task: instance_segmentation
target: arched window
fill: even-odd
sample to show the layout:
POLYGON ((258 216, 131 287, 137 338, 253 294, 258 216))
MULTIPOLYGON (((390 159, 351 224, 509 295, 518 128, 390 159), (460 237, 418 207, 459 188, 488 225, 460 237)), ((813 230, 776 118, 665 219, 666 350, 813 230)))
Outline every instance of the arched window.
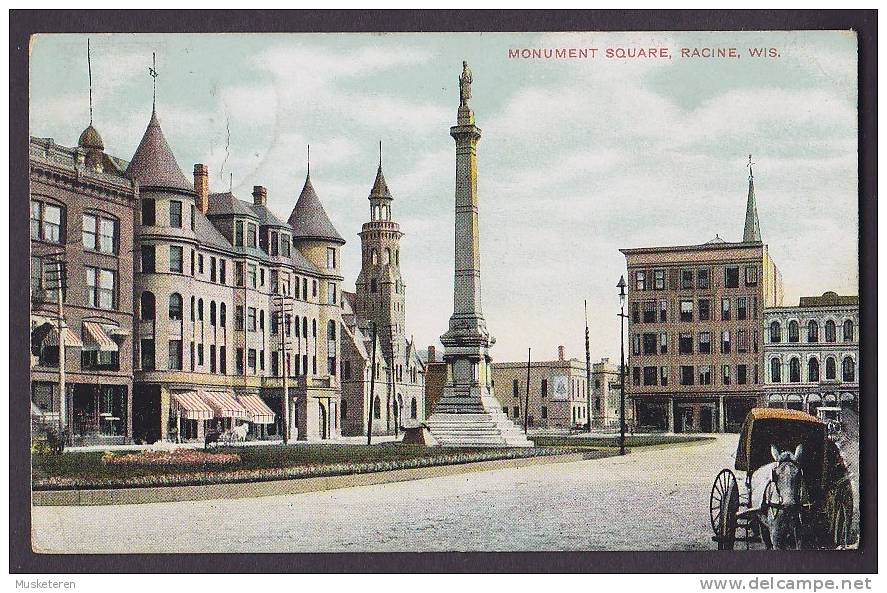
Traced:
POLYGON ((828 320, 825 325, 825 341, 830 343, 836 341, 836 327, 834 321, 828 320))
POLYGON ((141 314, 141 320, 155 320, 155 297, 153 293, 148 291, 146 291, 141 294, 140 304, 141 314))
POLYGON ((396 250, 395 253, 395 265, 399 266, 399 250, 396 250))
POLYGON ((825 376, 826 380, 836 380, 836 362, 835 358, 830 356, 826 360, 826 365, 825 376))
POLYGON ((410 414, 412 419, 417 419, 417 401, 415 397, 414 396, 411 400, 410 409, 410 414))
POLYGON ((308 336, 307 321, 307 317, 303 317, 302 320, 302 331, 303 337, 307 338, 308 336))
POLYGON ((217 321, 216 312, 217 311, 216 306, 216 301, 210 301, 210 306, 209 310, 210 314, 210 322, 211 326, 215 326, 217 321))
POLYGON ((371 262, 374 266, 378 264, 378 253, 376 249, 372 249, 371 254, 371 262))
POLYGON ((182 320, 182 315, 183 301, 181 295, 177 293, 172 293, 169 298, 169 319, 174 320, 182 320))
POLYGON ((772 358, 770 364, 771 382, 776 383, 781 383, 781 364, 779 358, 772 358))
POLYGON ((795 357, 790 360, 789 367, 789 382, 800 382, 800 363, 799 359, 795 357))
POLYGON ((222 328, 226 326, 226 305, 223 301, 219 306, 219 324, 222 328))
POLYGON ((336 324, 334 320, 330 320, 328 323, 327 339, 330 341, 336 341, 336 324))
POLYGON ((196 317, 196 297, 192 295, 190 299, 190 319, 193 323, 194 322, 196 317))
POLYGON ((312 337, 316 339, 317 337, 317 321, 316 319, 312 319, 312 337))
POLYGON ((793 320, 789 322, 789 331, 788 342, 799 342, 799 325, 797 321, 793 320))
POLYGON ((384 254, 385 252, 385 257, 383 263, 388 265, 391 261, 391 252, 390 248, 386 248, 384 254))
POLYGON ((820 373, 819 362, 817 358, 811 358, 808 362, 808 382, 818 382, 820 373))
POLYGON ((381 415, 381 404, 380 397, 377 395, 374 402, 373 417, 376 419, 380 419, 381 415))
POLYGON ((818 342, 819 338, 819 330, 818 323, 814 320, 810 320, 808 323, 808 342, 818 342))
POLYGON ((197 314, 198 321, 203 321, 204 319, 204 303, 202 298, 198 299, 197 314))
POLYGON ((847 355, 843 360, 842 365, 842 377, 843 381, 847 382, 851 382, 855 381, 855 364, 853 358, 847 355))
POLYGON ((777 321, 773 321, 770 325, 770 343, 779 343, 781 340, 781 324, 777 321))
POLYGON ((848 342, 852 342, 854 339, 854 325, 853 321, 848 319, 844 321, 843 326, 843 341, 848 342))

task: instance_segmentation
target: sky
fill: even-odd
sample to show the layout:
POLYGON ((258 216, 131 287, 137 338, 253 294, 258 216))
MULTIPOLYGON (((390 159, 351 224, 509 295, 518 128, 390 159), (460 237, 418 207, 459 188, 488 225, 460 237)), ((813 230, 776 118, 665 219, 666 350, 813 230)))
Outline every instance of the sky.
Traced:
MULTIPOLYGON (((495 361, 524 360, 529 347, 535 360, 553 360, 561 343, 569 356, 584 358, 583 300, 587 300, 592 357, 619 360, 618 281, 626 266, 620 248, 704 243, 717 235, 728 241, 741 241, 748 184, 747 155, 753 154, 756 195, 762 236, 785 279, 785 304, 797 304, 798 296, 824 293, 858 294, 857 123, 856 37, 852 32, 642 33, 582 33, 90 35, 95 123, 109 154, 130 160, 150 119, 152 98, 151 59, 156 52, 157 115, 180 166, 189 178, 195 162, 209 165, 211 191, 232 190, 248 201, 254 184, 267 186, 269 207, 286 220, 300 192, 306 173, 306 145, 311 144, 311 180, 332 222, 347 241, 342 256, 346 290, 353 290, 360 264, 359 228, 369 217, 368 195, 375 176, 381 139, 385 177, 394 196, 393 215, 402 230, 401 265, 407 288, 406 328, 420 347, 438 343, 452 312, 453 257, 454 143, 448 128, 455 124, 462 60, 468 61, 473 73, 471 105, 483 134, 478 146, 478 183, 484 316, 497 342, 491 351, 495 361), (509 59, 509 49, 597 48, 594 59, 509 59), (668 48, 671 58, 606 58, 605 48, 668 48), (681 58, 681 48, 736 48, 740 58, 681 58), (776 57, 751 57, 748 48, 773 48, 776 57)), ((31 41, 30 133, 72 147, 90 119, 86 35, 39 35, 31 41)))

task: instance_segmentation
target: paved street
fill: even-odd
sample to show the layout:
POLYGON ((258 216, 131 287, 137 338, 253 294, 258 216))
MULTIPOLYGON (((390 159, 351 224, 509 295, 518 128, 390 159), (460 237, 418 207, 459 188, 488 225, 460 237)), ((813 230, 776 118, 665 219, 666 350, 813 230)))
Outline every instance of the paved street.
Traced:
POLYGON ((98 507, 34 507, 33 512, 33 540, 35 550, 49 552, 157 552, 480 551, 626 549, 656 550, 677 549, 712 549, 708 515, 709 491, 716 472, 732 462, 738 435, 721 435, 714 441, 700 445, 636 452, 626 457, 521 468, 287 496, 261 498, 98 507))

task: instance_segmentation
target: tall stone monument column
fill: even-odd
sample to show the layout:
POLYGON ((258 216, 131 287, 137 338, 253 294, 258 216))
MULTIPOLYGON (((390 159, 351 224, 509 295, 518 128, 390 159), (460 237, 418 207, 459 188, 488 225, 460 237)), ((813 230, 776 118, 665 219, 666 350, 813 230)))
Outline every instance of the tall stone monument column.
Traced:
POLYGON ((454 309, 449 321, 449 328, 440 338, 445 348, 444 359, 447 364, 447 378, 443 395, 437 403, 427 424, 437 444, 453 446, 528 446, 532 445, 513 422, 505 416, 493 394, 490 347, 495 341, 488 331, 482 312, 478 217, 477 162, 476 146, 481 134, 470 106, 472 75, 467 63, 463 61, 463 71, 459 79, 460 99, 456 125, 449 130, 456 143, 454 290, 454 309))

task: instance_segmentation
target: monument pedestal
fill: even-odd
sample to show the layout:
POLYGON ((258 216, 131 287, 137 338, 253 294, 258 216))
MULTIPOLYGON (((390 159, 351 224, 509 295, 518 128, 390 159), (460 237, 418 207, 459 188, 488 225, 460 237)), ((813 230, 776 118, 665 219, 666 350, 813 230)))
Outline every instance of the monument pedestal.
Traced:
POLYGON ((530 447, 534 444, 527 439, 523 432, 502 410, 501 405, 486 386, 476 385, 466 390, 453 387, 447 387, 426 424, 437 445, 455 447, 530 447))

